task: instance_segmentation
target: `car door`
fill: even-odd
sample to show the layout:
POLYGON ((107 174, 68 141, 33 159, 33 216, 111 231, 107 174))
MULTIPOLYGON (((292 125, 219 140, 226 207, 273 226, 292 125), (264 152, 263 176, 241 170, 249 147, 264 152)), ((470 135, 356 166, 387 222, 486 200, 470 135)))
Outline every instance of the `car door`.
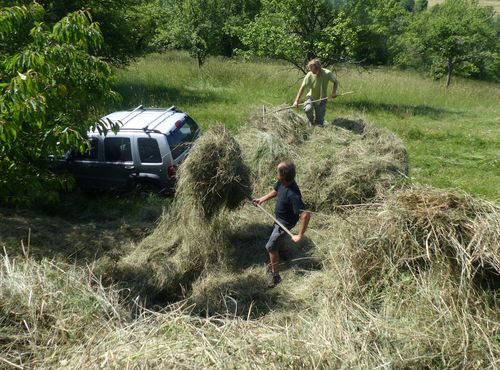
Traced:
POLYGON ((99 139, 96 137, 89 137, 90 147, 82 153, 75 151, 72 152, 68 160, 68 166, 70 171, 75 178, 78 184, 86 187, 89 186, 99 186, 98 171, 100 164, 99 160, 100 150, 99 139))
POLYGON ((134 173, 137 172, 132 157, 132 143, 130 137, 113 136, 104 138, 104 160, 101 167, 99 176, 101 177, 108 187, 115 188, 123 188, 128 186, 129 180, 134 173))
POLYGON ((151 178, 160 181, 165 181, 166 177, 166 169, 163 163, 159 142, 154 135, 147 137, 137 137, 137 151, 139 155, 139 159, 140 163, 139 172, 146 175, 151 178))

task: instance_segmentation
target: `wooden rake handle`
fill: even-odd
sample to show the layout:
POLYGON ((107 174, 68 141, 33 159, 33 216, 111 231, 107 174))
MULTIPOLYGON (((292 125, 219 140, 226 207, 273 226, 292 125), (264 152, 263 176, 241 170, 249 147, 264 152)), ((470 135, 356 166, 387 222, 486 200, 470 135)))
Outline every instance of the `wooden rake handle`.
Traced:
MULTIPOLYGON (((284 107, 267 113, 264 114, 267 115, 272 114, 285 110, 295 108, 293 105, 291 106, 284 107)), ((300 106, 304 106, 302 105, 318 102, 323 101, 329 99, 329 97, 319 99, 310 101, 311 102, 305 102, 297 105, 300 106)), ((350 91, 338 95, 335 97, 338 97, 354 93, 354 91, 350 91)))
POLYGON ((294 236, 292 232, 287 228, 271 214, 264 208, 259 204, 254 204, 252 201, 251 204, 255 206, 261 210, 277 224, 291 237, 293 237, 294 236))

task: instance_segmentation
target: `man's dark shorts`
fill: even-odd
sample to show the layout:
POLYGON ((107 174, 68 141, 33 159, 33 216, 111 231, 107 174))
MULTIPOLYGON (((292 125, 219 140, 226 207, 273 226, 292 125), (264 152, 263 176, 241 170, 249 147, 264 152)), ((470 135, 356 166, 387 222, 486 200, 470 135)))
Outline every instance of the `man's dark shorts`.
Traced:
POLYGON ((278 251, 283 244, 285 240, 286 237, 285 232, 279 225, 275 224, 274 224, 272 232, 270 237, 266 245, 266 250, 269 251, 278 251))

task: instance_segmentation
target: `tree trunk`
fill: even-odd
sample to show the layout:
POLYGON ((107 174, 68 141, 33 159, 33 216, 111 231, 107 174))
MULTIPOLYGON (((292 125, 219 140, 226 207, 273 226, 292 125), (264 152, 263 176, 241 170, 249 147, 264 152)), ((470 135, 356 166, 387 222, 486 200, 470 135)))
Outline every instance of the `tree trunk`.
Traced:
POLYGON ((447 71, 446 88, 448 88, 451 82, 452 73, 453 69, 453 62, 451 58, 449 58, 448 61, 447 71))
POLYGON ((203 58, 199 52, 197 55, 197 57, 198 71, 201 71, 202 66, 204 61, 203 58))

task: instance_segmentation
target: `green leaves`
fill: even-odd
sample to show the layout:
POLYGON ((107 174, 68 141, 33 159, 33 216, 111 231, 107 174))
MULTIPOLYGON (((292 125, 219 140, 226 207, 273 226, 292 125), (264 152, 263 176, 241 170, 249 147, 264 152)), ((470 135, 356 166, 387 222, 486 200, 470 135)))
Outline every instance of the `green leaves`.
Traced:
POLYGON ((492 9, 480 6, 476 0, 446 0, 443 5, 438 5, 426 11, 419 13, 412 22, 408 31, 401 40, 402 51, 398 57, 397 62, 402 65, 424 66, 434 78, 440 78, 447 74, 446 86, 450 84, 452 74, 456 73, 467 76, 478 71, 487 61, 495 58, 500 52, 496 34, 493 23, 494 18, 492 9))
POLYGON ((240 43, 238 36, 237 29, 248 23, 248 19, 254 15, 259 9, 259 0, 167 0, 163 6, 158 24, 158 30, 155 41, 156 46, 162 48, 172 48, 188 50, 191 56, 197 59, 200 68, 208 55, 219 55, 232 56, 233 51, 240 43))
POLYGON ((25 29, 27 24, 32 28, 25 30, 26 39, 14 50, 0 43, 0 50, 6 57, 0 61, 0 182, 3 188, 0 194, 0 201, 17 202, 29 202, 45 194, 44 189, 58 189, 63 183, 47 170, 47 159, 49 155, 59 155, 70 148, 85 148, 87 130, 94 125, 96 112, 116 97, 110 86, 112 72, 108 64, 92 54, 102 45, 103 40, 97 24, 93 23, 88 12, 80 11, 68 15, 51 27, 39 21, 40 6, 35 4, 30 7, 3 8, 0 13, 3 17, 0 21, 0 37, 8 44, 10 38, 15 41, 18 35, 5 33, 15 27, 25 29))
POLYGON ((239 34, 243 43, 248 50, 244 53, 262 57, 276 58, 286 60, 305 73, 307 62, 314 57, 321 57, 325 65, 330 65, 343 60, 348 59, 352 56, 357 44, 356 30, 349 17, 330 1, 324 0, 313 2, 308 2, 301 0, 288 0, 284 1, 268 0, 262 0, 262 10, 252 23, 244 27, 239 27, 239 34))

